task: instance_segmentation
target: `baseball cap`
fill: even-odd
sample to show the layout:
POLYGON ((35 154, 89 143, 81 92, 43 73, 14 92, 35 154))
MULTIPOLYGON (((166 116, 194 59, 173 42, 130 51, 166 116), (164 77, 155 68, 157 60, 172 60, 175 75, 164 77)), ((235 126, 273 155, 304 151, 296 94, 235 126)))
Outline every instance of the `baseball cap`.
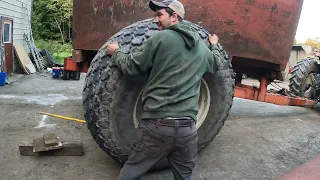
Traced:
POLYGON ((165 0, 160 2, 158 1, 152 0, 150 1, 149 2, 149 6, 151 10, 155 11, 160 7, 166 8, 167 7, 171 9, 175 12, 183 19, 184 19, 185 14, 185 10, 183 5, 182 4, 182 3, 177 0, 165 0))

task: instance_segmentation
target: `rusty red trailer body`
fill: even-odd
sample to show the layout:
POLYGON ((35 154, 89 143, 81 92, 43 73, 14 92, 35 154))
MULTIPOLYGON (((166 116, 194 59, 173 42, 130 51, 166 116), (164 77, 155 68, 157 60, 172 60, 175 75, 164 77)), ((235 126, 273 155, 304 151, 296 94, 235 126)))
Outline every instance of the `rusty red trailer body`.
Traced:
MULTIPOLYGON (((186 13, 186 20, 202 25, 210 32, 218 35, 221 43, 225 48, 230 56, 234 70, 238 74, 254 74, 264 76, 270 79, 281 79, 281 71, 284 71, 287 64, 294 39, 303 3, 303 0, 180 0, 185 5, 186 13)), ((98 50, 110 37, 121 29, 137 21, 153 17, 153 12, 148 9, 148 0, 74 0, 73 19, 73 47, 77 50, 98 50)), ((89 61, 93 56, 88 56, 89 61)))
MULTIPOLYGON (((303 4, 303 0, 179 0, 185 5, 186 13, 186 19, 194 23, 201 25, 211 33, 216 33, 219 37, 219 41, 225 48, 232 62, 233 68, 237 75, 236 80, 235 97, 237 97, 283 105, 313 106, 315 101, 278 95, 278 94, 267 93, 266 87, 268 83, 275 79, 283 80, 283 73, 289 60, 290 53, 299 21, 300 16, 303 4), (242 74, 256 75, 260 77, 261 84, 259 89, 246 86, 241 84, 242 74)), ((82 71, 86 71, 88 63, 92 60, 97 50, 113 35, 123 28, 137 21, 153 17, 154 13, 149 9, 148 4, 149 0, 73 0, 73 53, 72 61, 79 62, 78 65, 82 71)), ((72 70, 72 66, 69 67, 65 65, 65 69, 72 70)))

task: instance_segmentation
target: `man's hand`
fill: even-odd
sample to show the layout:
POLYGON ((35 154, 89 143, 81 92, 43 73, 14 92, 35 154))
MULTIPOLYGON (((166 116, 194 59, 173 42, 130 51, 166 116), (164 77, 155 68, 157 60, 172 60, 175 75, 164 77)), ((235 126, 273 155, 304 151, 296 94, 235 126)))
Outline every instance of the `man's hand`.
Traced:
POLYGON ((119 44, 117 43, 112 43, 107 46, 107 50, 105 51, 107 51, 107 55, 111 55, 111 57, 118 48, 119 48, 119 44))
POLYGON ((209 37, 209 41, 212 45, 216 45, 218 42, 219 39, 215 34, 211 35, 210 33, 209 37))

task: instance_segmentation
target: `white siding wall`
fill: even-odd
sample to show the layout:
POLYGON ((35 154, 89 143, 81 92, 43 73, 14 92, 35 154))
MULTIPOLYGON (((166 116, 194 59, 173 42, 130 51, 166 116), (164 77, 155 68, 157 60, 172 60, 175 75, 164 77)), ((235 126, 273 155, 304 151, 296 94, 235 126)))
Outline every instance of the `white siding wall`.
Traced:
POLYGON ((30 16, 29 19, 31 19, 31 12, 32 0, 0 0, 0 16, 1 16, 13 19, 13 44, 20 43, 25 44, 24 41, 23 34, 26 33, 26 20, 25 22, 26 13, 24 9, 21 7, 27 7, 29 16, 30 16))
MULTIPOLYGON (((29 52, 29 49, 24 40, 23 34, 27 33, 27 23, 26 18, 28 13, 30 21, 31 19, 32 0, 0 0, 0 16, 5 18, 9 18, 13 20, 13 45, 14 45, 19 43, 24 45, 26 51, 29 52)), ((19 65, 15 58, 13 65, 13 71, 15 72, 17 69, 19 65)), ((0 30, 0 36, 1 34, 1 28, 0 30)), ((1 27, 1 23, 0 21, 0 25, 1 27)))

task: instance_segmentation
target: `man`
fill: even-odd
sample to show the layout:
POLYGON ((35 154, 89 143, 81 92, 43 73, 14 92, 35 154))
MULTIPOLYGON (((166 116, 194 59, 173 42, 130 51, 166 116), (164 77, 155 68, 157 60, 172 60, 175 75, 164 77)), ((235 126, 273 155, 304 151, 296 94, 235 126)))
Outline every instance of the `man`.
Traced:
POLYGON ((137 135, 136 140, 133 144, 133 152, 124 166, 119 175, 119 179, 138 179, 154 165, 162 159, 167 158, 171 166, 175 179, 181 180, 192 179, 192 173, 196 163, 197 157, 197 145, 198 139, 196 125, 196 118, 198 111, 198 102, 200 91, 200 85, 202 76, 207 72, 215 73, 221 57, 217 47, 218 37, 215 35, 208 37, 211 44, 211 51, 201 39, 198 34, 192 31, 182 20, 185 14, 183 5, 178 0, 166 0, 162 2, 150 1, 149 4, 151 10, 155 11, 155 22, 161 32, 157 33, 148 39, 142 47, 135 53, 129 55, 122 53, 117 43, 110 44, 107 48, 107 54, 112 56, 111 60, 125 73, 132 75, 142 75, 147 74, 149 78, 142 96, 143 106, 142 119, 136 133, 137 135))

